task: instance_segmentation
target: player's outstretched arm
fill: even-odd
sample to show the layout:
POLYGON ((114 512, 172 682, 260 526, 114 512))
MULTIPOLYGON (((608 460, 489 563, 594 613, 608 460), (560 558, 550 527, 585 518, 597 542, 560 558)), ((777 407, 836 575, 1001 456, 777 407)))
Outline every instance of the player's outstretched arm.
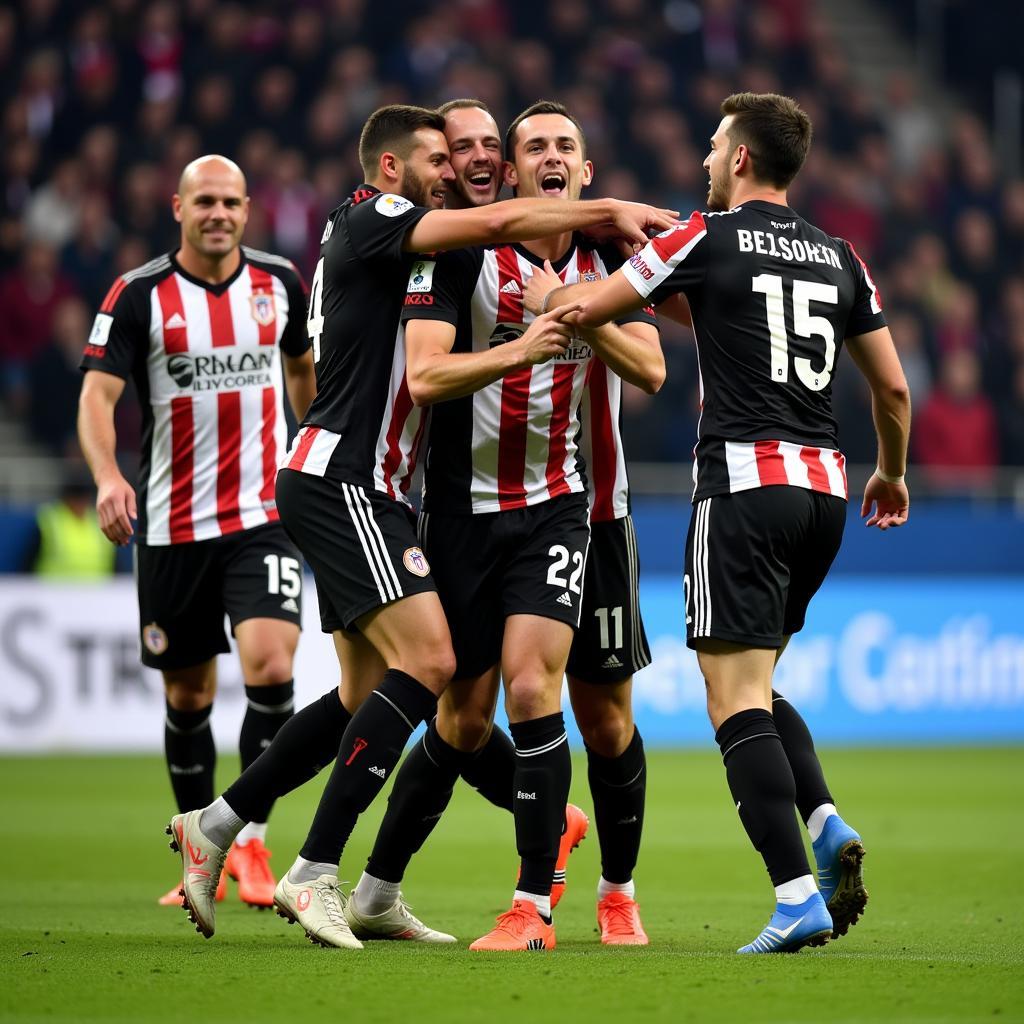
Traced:
POLYGON ((865 334, 851 337, 846 340, 851 357, 867 380, 872 396, 872 413, 878 441, 878 460, 876 472, 869 478, 861 508, 862 517, 869 516, 866 526, 877 526, 883 530, 906 523, 909 513, 909 492, 903 480, 906 468, 911 416, 911 406, 909 390, 889 329, 885 327, 865 334))
POLYGON ((291 406, 297 420, 301 422, 316 395, 316 378, 312 350, 308 350, 300 356, 291 356, 284 352, 283 365, 285 386, 291 406))
POLYGON ((579 325, 585 327, 596 327, 617 319, 627 313, 643 308, 649 301, 638 293, 620 269, 604 280, 592 282, 583 282, 551 290, 543 281, 533 276, 524 291, 524 303, 530 311, 540 312, 558 305, 577 304, 581 307, 576 319, 579 325))
POLYGON ((80 445, 93 475, 97 488, 97 513, 100 527, 107 538, 118 545, 128 544, 133 532, 132 519, 138 518, 135 491, 121 473, 116 460, 116 434, 114 424, 114 409, 125 387, 125 381, 114 375, 90 369, 85 375, 81 390, 78 419, 78 432, 80 445))
POLYGON ((567 347, 574 333, 573 324, 562 319, 575 313, 575 307, 567 306, 537 318, 519 339, 478 352, 452 353, 457 330, 453 324, 435 320, 407 320, 405 334, 408 386, 413 402, 420 406, 462 397, 476 392, 513 371, 547 361, 567 347))
POLYGON ((410 229, 403 244, 405 252, 431 252, 455 249, 472 245, 524 241, 602 225, 611 225, 624 237, 638 243, 646 243, 649 232, 666 230, 677 222, 677 212, 636 203, 607 199, 581 201, 525 198, 502 201, 485 207, 464 210, 436 210, 427 213, 410 229))

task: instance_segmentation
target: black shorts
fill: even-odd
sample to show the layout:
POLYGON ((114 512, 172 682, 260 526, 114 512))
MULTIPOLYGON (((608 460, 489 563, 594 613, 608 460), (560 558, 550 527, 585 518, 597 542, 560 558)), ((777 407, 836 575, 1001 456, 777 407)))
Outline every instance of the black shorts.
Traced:
POLYGON ((314 572, 323 631, 354 630, 358 618, 370 611, 414 594, 436 591, 430 568, 417 542, 415 516, 407 506, 371 488, 283 468, 277 477, 276 500, 284 525, 314 572))
POLYGON ((651 656, 639 606, 639 566, 635 533, 631 515, 615 520, 591 523, 591 545, 586 567, 580 627, 574 639, 566 671, 572 676, 587 683, 620 683, 651 663, 651 656))
POLYGON ((847 503, 840 498, 793 486, 771 486, 703 499, 695 504, 687 537, 684 583, 688 647, 695 647, 695 639, 711 637, 751 647, 779 648, 785 637, 802 629, 808 604, 821 585, 839 549, 846 520, 847 503))
POLYGON ((250 618, 274 618, 301 625, 302 575, 301 556, 280 524, 273 523, 207 540, 163 546, 138 545, 135 550, 135 570, 139 605, 143 664, 163 671, 198 665, 230 649, 224 626, 225 614, 230 622, 233 636, 237 624, 250 618))
POLYGON ((578 628, 589 537, 587 495, 569 494, 521 509, 471 515, 424 513, 420 518, 420 540, 429 558, 450 629, 457 662, 456 679, 474 678, 500 661, 506 617, 516 614, 529 614, 563 621, 574 629, 578 628))

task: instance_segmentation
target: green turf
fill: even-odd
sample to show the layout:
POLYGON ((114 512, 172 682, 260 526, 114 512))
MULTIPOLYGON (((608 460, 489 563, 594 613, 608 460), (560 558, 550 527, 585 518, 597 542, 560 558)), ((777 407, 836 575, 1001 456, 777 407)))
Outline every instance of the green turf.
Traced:
MULTIPOLYGON (((0 1020, 37 1021, 339 1022, 560 1021, 941 1021, 1024 1019, 1024 906, 1018 873, 1024 855, 1024 749, 826 751, 829 780, 867 844, 868 913, 844 940, 794 956, 738 958, 732 950, 758 933, 772 907, 764 869, 745 841, 713 751, 651 755, 648 815, 637 889, 652 944, 648 949, 604 949, 597 940, 592 913, 599 858, 596 838, 590 837, 570 859, 569 891, 557 914, 559 948, 549 953, 491 956, 453 949, 374 944, 361 953, 321 950, 306 943, 297 928, 231 900, 219 909, 216 938, 206 942, 192 931, 182 912, 154 905, 173 880, 176 862, 162 833, 170 801, 161 763, 151 758, 0 759, 0 1020)), ((448 813, 407 877, 405 892, 421 917, 470 941, 485 930, 510 900, 514 869, 512 820, 461 786, 448 813)), ((319 790, 316 784, 278 805, 270 840, 280 870, 296 851, 319 790)), ((352 838, 342 876, 356 879, 381 810, 375 806, 352 838)), ((575 799, 589 809, 581 763, 576 761, 575 799)))

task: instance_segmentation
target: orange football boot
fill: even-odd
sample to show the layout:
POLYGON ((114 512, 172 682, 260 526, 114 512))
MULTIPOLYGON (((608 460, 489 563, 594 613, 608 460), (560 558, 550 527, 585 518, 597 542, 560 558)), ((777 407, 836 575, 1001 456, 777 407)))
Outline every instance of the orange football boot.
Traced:
POLYGON ((557 946, 553 924, 546 924, 540 916, 534 903, 528 900, 514 900, 510 910, 499 916, 495 928, 468 946, 471 951, 531 951, 553 949, 557 946))
POLYGON ((228 875, 238 883, 239 896, 242 901, 257 908, 269 908, 273 906, 276 882, 269 865, 270 852, 259 838, 254 838, 243 845, 233 844, 229 849, 225 863, 224 875, 228 875))
MULTIPOLYGON (((158 900, 158 905, 163 906, 171 906, 179 908, 183 906, 181 887, 180 883, 158 900)), ((222 872, 218 885, 215 897, 217 902, 222 902, 226 897, 227 877, 226 872, 222 872)))
POLYGON ((639 907, 636 901, 624 893, 612 892, 599 901, 597 907, 597 918, 601 933, 601 943, 608 945, 646 945, 650 942, 643 928, 639 914, 639 907))
POLYGON ((553 911, 564 894, 566 887, 566 868, 570 854, 586 836, 589 826, 589 818, 581 808, 570 803, 566 805, 566 829, 561 838, 555 868, 550 898, 553 911))

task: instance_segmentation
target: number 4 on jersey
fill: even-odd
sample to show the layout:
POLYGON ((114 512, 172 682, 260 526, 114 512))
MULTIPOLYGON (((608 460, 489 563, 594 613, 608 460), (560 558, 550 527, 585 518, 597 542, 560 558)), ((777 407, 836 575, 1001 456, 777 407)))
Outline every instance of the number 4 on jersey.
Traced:
POLYGON ((324 325, 324 318, 322 312, 323 280, 325 259, 321 257, 317 264, 311 285, 307 318, 307 332, 312 344, 314 363, 319 363, 321 352, 321 341, 324 325))
MULTIPOLYGON (((838 301, 838 288, 834 285, 804 280, 794 280, 791 294, 794 334, 804 338, 819 336, 825 340, 824 367, 820 370, 812 370, 811 359, 796 356, 793 361, 797 376, 803 385, 813 391, 820 391, 829 384, 835 359, 835 337, 833 325, 827 318, 809 315, 809 305, 811 301, 836 305, 838 301)), ((785 322, 783 278, 777 275, 762 274, 752 279, 752 291, 765 295, 767 324, 771 343, 771 379, 777 383, 787 383, 789 378, 788 335, 785 322)))

